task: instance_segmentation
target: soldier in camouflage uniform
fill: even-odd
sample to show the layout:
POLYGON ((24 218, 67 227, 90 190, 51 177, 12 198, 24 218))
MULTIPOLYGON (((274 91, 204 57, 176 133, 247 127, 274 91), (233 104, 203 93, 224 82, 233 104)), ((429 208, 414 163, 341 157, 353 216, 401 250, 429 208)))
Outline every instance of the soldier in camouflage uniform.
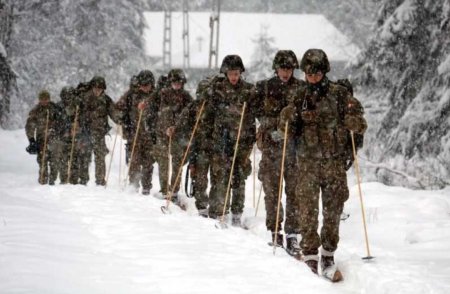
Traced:
MULTIPOLYGON (((205 92, 206 105, 204 123, 211 126, 210 141, 214 142, 213 151, 213 160, 211 164, 211 188, 209 198, 209 216, 214 218, 221 217, 224 206, 227 188, 238 131, 244 102, 247 103, 238 147, 236 160, 232 177, 232 198, 231 208, 233 225, 240 226, 245 197, 245 180, 251 172, 251 163, 249 158, 256 138, 255 113, 255 87, 241 78, 241 73, 245 71, 241 58, 236 55, 228 55, 223 60, 220 71, 226 77, 214 81, 205 92)), ((229 203, 227 203, 226 213, 229 203)))
MULTIPOLYGON (((56 163, 57 170, 59 175, 61 184, 65 184, 68 182, 67 175, 68 170, 67 165, 69 160, 71 145, 71 138, 70 133, 71 123, 67 115, 66 110, 70 102, 70 98, 69 87, 63 87, 60 93, 61 100, 56 104, 59 109, 61 121, 59 122, 60 126, 60 130, 57 137, 55 141, 55 146, 53 152, 56 163)), ((71 90, 75 90, 72 87, 71 90)))
MULTIPOLYGON (((167 76, 171 86, 162 89, 159 94, 160 98, 160 105, 157 126, 157 142, 155 150, 155 154, 159 167, 159 177, 161 189, 161 194, 166 195, 170 191, 175 183, 176 174, 180 166, 184 151, 179 133, 175 135, 174 131, 177 116, 182 112, 193 99, 190 95, 184 88, 186 81, 185 73, 180 69, 172 69, 167 76), (169 158, 168 154, 169 146, 169 137, 171 137, 172 176, 169 188, 168 184, 169 180, 168 178, 169 158)), ((177 203, 177 195, 181 182, 179 180, 172 196, 173 201, 177 203)))
MULTIPOLYGON (((282 110, 280 128, 283 128, 285 122, 290 120, 292 127, 297 128, 298 144, 296 149, 299 169, 296 194, 299 199, 298 207, 301 217, 300 228, 302 239, 300 244, 305 262, 317 274, 319 246, 322 246, 321 259, 322 272, 326 277, 326 272, 330 269, 336 269, 333 256, 338 244, 340 216, 345 202, 349 196, 345 167, 347 150, 352 147, 349 142, 349 131, 362 135, 367 127, 363 114, 363 109, 359 101, 352 97, 346 88, 328 80, 326 74, 331 69, 325 52, 319 49, 308 49, 301 60, 300 68, 305 72, 306 85, 300 88, 293 103, 282 110), (318 232, 318 218, 320 194, 322 201, 323 224, 319 236, 318 232)), ((332 276, 333 280, 338 277, 332 276)))
POLYGON ((138 190, 141 182, 142 186, 142 195, 149 195, 152 185, 152 176, 154 159, 153 152, 154 144, 156 143, 155 126, 159 102, 153 94, 155 80, 153 74, 150 70, 142 70, 137 76, 137 91, 130 92, 126 95, 122 96, 120 100, 116 103, 116 108, 119 112, 120 117, 122 122, 128 122, 126 128, 129 129, 128 142, 130 153, 136 137, 133 158, 130 157, 129 166, 129 182, 138 190), (143 111, 138 133, 136 138, 139 119, 139 115, 141 110, 143 111), (140 105, 146 105, 146 107, 140 107, 140 105))
POLYGON ((39 175, 38 182, 43 185, 45 184, 54 185, 58 173, 53 152, 54 146, 58 136, 60 119, 60 112, 58 106, 54 103, 50 101, 50 93, 43 89, 38 96, 39 102, 29 113, 25 127, 26 135, 29 141, 29 146, 25 149, 31 154, 37 154, 37 160, 39 167, 39 175), (45 158, 44 155, 44 146, 45 148, 45 158), (47 123, 47 117, 48 119, 48 126, 47 123), (47 140, 45 145, 45 140, 47 140))
MULTIPOLYGON (((262 182, 265 194, 266 220, 266 228, 272 232, 272 240, 276 233, 277 244, 283 247, 283 238, 281 232, 275 232, 279 184, 283 146, 283 135, 278 132, 279 115, 282 109, 288 105, 288 100, 304 82, 293 77, 294 70, 299 68, 297 58, 293 51, 289 50, 279 50, 275 56, 272 67, 275 71, 275 76, 266 80, 260 81, 256 84, 258 105, 257 106, 257 117, 260 124, 257 135, 258 139, 257 141, 259 149, 262 151, 262 155, 258 177, 262 182)), ((286 220, 285 224, 286 240, 286 249, 289 254, 294 255, 299 255, 300 249, 297 240, 297 234, 299 234, 299 218, 295 195, 296 179, 296 169, 295 146, 294 138, 289 136, 286 153, 284 175, 286 199, 286 220)), ((283 207, 281 206, 278 226, 278 230, 282 231, 283 213, 283 207)))
MULTIPOLYGON (((111 128, 108 123, 108 117, 112 119, 114 122, 118 123, 117 116, 115 110, 114 103, 110 97, 105 94, 106 84, 105 79, 100 76, 94 76, 90 82, 91 89, 84 94, 82 100, 82 108, 80 112, 80 121, 84 128, 89 131, 89 135, 95 159, 95 176, 97 185, 105 185, 106 183, 105 176, 106 172, 105 157, 109 151, 106 146, 105 137, 111 128)), ((81 167, 86 170, 86 166, 81 167)))

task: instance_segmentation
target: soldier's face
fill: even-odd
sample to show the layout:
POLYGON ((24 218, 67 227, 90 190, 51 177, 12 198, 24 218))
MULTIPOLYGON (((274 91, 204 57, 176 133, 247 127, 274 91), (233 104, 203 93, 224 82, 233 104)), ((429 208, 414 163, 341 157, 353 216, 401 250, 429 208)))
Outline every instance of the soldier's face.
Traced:
POLYGON ((101 94, 102 94, 104 90, 103 88, 95 87, 94 86, 93 91, 94 95, 97 97, 101 96, 101 94))
POLYGON ((285 83, 289 81, 293 74, 293 69, 287 68, 279 68, 276 70, 277 74, 277 75, 281 81, 285 83))
POLYGON ((322 79, 324 75, 321 71, 314 73, 306 73, 305 76, 306 80, 311 84, 315 84, 320 82, 322 79))
POLYGON ((232 85, 236 85, 239 81, 241 74, 240 70, 238 69, 236 70, 228 70, 226 74, 227 77, 229 81, 232 85))
POLYGON ((147 85, 143 85, 139 86, 139 90, 145 93, 149 93, 151 91, 152 87, 152 85, 150 84, 145 84, 147 85))
POLYGON ((51 99, 45 98, 39 100, 39 104, 43 106, 47 106, 49 104, 50 100, 51 99))
POLYGON ((173 82, 172 81, 171 86, 174 90, 180 90, 183 86, 184 85, 180 82, 173 82))

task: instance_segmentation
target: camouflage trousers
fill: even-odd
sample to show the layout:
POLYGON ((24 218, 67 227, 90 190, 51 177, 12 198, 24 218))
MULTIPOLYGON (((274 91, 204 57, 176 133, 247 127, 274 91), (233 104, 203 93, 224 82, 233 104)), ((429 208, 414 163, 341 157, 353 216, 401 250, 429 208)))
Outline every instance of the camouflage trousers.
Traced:
MULTIPOLYGON (((263 148, 261 162, 260 160, 258 178, 262 183, 265 196, 266 218, 266 228, 274 233, 276 226, 276 219, 278 203, 279 184, 282 158, 282 144, 271 145, 270 148, 263 148)), ((285 234, 300 234, 300 218, 298 201, 295 192, 298 174, 295 155, 295 147, 294 143, 288 141, 283 176, 285 185, 286 203, 286 211, 285 234)), ((280 204, 280 211, 277 230, 283 230, 282 226, 284 213, 282 204, 280 204)))
MULTIPOLYGON (((175 183, 176 177, 179 170, 184 153, 183 148, 179 144, 172 142, 171 147, 171 176, 170 187, 169 184, 168 172, 169 170, 169 147, 158 139, 158 143, 155 147, 154 155, 159 167, 159 178, 162 195, 167 195, 168 192, 172 190, 172 188, 175 183)), ((181 174, 176 185, 173 193, 178 193, 180 188, 181 178, 181 174)))
POLYGON ((339 240, 339 230, 340 216, 343 210, 344 203, 349 198, 349 192, 347 184, 346 172, 344 168, 344 162, 340 159, 334 159, 298 158, 299 169, 298 184, 296 190, 297 197, 299 198, 298 208, 301 216, 300 231, 302 238, 300 245, 304 255, 317 255, 320 245, 325 250, 329 252, 334 252, 337 248, 339 240), (319 236, 318 232, 319 202, 321 198, 322 204, 323 223, 319 236))
POLYGON ((68 174, 67 176, 68 170, 68 163, 70 155, 71 148, 71 144, 65 140, 56 140, 52 151, 53 156, 55 161, 57 172, 58 172, 61 184, 64 184, 68 182, 68 174))
MULTIPOLYGON (((211 188, 209 198, 209 217, 216 218, 222 215, 225 204, 226 193, 227 191, 232 162, 232 157, 225 156, 222 154, 214 154, 212 163, 211 164, 211 188)), ((246 179, 251 173, 251 162, 250 160, 251 148, 247 148, 238 153, 236 160, 232 177, 231 189, 225 209, 225 214, 227 214, 231 204, 231 210, 232 214, 240 214, 243 212, 245 199, 245 183, 246 179)))
POLYGON ((204 150, 200 150, 196 152, 196 158, 195 163, 192 164, 191 174, 190 175, 193 182, 193 195, 196 201, 195 204, 198 210, 207 208, 209 203, 209 199, 206 192, 208 184, 208 174, 211 164, 213 160, 211 152, 204 150))
POLYGON ((129 176, 130 184, 139 189, 139 183, 141 183, 143 190, 150 191, 152 187, 152 183, 153 165, 155 161, 153 153, 153 145, 149 138, 143 136, 137 139, 132 159, 130 155, 130 161, 129 176))
MULTIPOLYGON (((81 137, 83 138, 75 138, 74 146, 73 151, 72 157, 70 160, 70 154, 68 155, 69 159, 70 169, 70 176, 68 168, 68 179, 69 183, 74 184, 81 184, 86 185, 89 180, 89 166, 91 161, 92 147, 89 139, 81 137)), ((71 146, 69 152, 72 152, 72 146, 71 146)))
POLYGON ((39 170, 38 181, 41 184, 54 183, 57 178, 58 172, 55 159, 54 160, 54 155, 52 151, 54 142, 49 141, 45 149, 45 158, 44 155, 44 140, 38 140, 37 143, 40 149, 37 155, 37 162, 39 166, 39 170))
POLYGON ((109 151, 107 148, 105 140, 105 136, 95 135, 91 137, 92 146, 92 150, 94 155, 95 171, 95 177, 97 185, 105 185, 106 181, 105 178, 106 172, 106 168, 105 157, 109 151))

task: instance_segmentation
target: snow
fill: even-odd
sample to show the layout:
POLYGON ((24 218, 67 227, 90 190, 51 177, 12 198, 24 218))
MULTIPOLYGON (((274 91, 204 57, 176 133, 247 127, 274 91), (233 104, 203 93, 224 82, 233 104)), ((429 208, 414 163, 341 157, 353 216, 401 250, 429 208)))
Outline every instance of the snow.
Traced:
MULTIPOLYGON (((269 37, 274 37, 274 46, 279 49, 291 49, 300 57, 308 48, 323 48, 331 60, 340 61, 348 61, 359 53, 359 48, 355 45, 322 15, 306 14, 243 13, 222 12, 220 16, 219 49, 219 63, 227 54, 239 54, 246 65, 252 63, 256 45, 254 41, 266 30, 269 37)), ((204 12, 189 12, 190 63, 192 67, 208 67, 210 34, 209 21, 210 13, 204 12)), ((146 51, 149 56, 162 57, 163 48, 164 12, 145 12, 145 17, 148 27, 144 31, 144 37, 146 41, 146 51)), ((183 17, 181 12, 172 12, 172 65, 176 67, 182 67, 183 63, 183 17)))
MULTIPOLYGON (((119 150, 114 157, 108 188, 94 186, 92 179, 88 186, 41 186, 37 184, 37 165, 34 157, 25 153, 26 141, 24 130, 12 131, 0 130, 1 150, 0 163, 0 293, 294 293, 392 293, 401 294, 450 293, 450 187, 443 190, 427 191, 385 186, 374 182, 362 184, 371 255, 377 258, 371 262, 365 262, 360 258, 367 255, 364 238, 358 190, 354 183, 353 171, 349 172, 351 196, 345 207, 351 218, 341 224, 341 239, 336 258, 345 278, 341 284, 333 284, 312 274, 305 265, 291 258, 279 248, 274 255, 266 244, 269 239, 264 223, 264 205, 259 208, 258 217, 254 218, 252 176, 247 181, 246 207, 244 214, 251 227, 248 231, 236 228, 221 230, 215 228, 215 221, 198 217, 190 201, 188 213, 170 205, 172 214, 163 215, 159 208, 166 203, 152 196, 145 197, 119 186, 119 150)), ((155 168, 153 194, 160 189, 155 168)), ((108 146, 112 145, 114 136, 107 138, 108 146)), ((256 192, 261 187, 257 181, 256 192)), ((94 171, 91 165, 91 180, 94 171)))
POLYGON ((2 43, 1 41, 0 44, 0 57, 4 57, 5 58, 7 57, 7 53, 5 48, 2 43))

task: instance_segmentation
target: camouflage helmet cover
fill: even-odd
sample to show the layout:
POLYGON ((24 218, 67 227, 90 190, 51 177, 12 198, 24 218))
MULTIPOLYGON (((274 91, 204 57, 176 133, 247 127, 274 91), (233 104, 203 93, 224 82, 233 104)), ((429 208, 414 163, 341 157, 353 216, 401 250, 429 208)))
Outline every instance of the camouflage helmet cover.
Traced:
POLYGON ((50 94, 47 90, 43 89, 45 90, 41 90, 38 95, 38 97, 39 101, 44 100, 50 100, 50 94))
POLYGON ((238 70, 238 68, 241 72, 245 72, 245 68, 242 61, 241 57, 238 55, 228 55, 226 56, 225 56, 222 62, 222 64, 220 68, 220 73, 224 73, 225 74, 230 70, 238 70))
POLYGON ((106 82, 104 77, 100 76, 95 76, 91 79, 90 83, 92 87, 100 88, 105 90, 106 88, 106 82))
POLYGON ((182 69, 172 69, 168 74, 168 80, 171 82, 180 82, 184 84, 187 81, 184 73, 182 69))
POLYGON ((137 81, 139 86, 150 85, 154 86, 155 80, 153 73, 149 70, 141 70, 137 76, 137 81))
POLYGON ((66 86, 64 87, 63 87, 60 93, 60 97, 62 101, 67 101, 71 99, 72 97, 76 95, 77 91, 74 87, 66 86))
POLYGON ((298 61, 296 56, 294 52, 291 50, 279 50, 276 54, 273 61, 272 69, 277 70, 275 69, 281 68, 298 69, 299 67, 298 61))
POLYGON ((323 50, 319 49, 308 49, 304 54, 301 61, 300 68, 306 73, 315 73, 320 71, 324 73, 326 73, 330 71, 330 64, 328 58, 326 54, 323 50))

